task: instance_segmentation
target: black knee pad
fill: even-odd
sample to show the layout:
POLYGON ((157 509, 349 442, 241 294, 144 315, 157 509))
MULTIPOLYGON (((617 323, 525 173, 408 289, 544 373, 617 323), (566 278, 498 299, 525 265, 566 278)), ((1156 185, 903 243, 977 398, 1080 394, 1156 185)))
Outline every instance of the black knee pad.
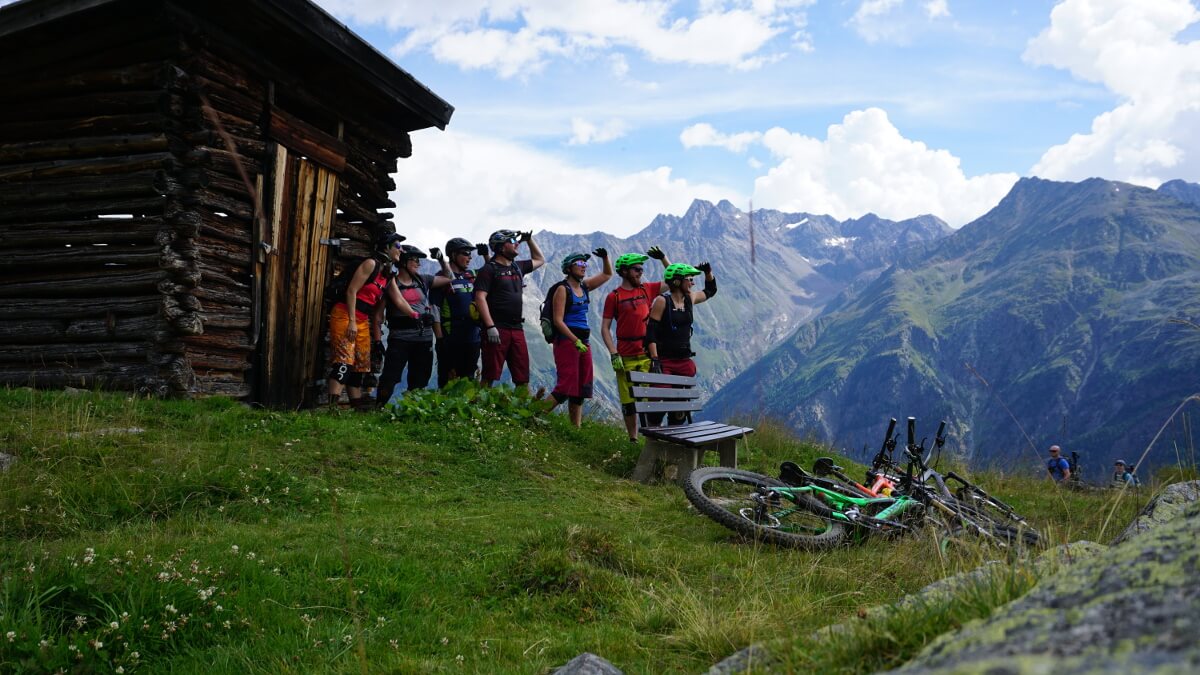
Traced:
POLYGON ((343 385, 347 383, 347 378, 351 373, 350 371, 351 365, 343 363, 334 363, 328 376, 331 379, 343 385))
POLYGON ((366 373, 358 372, 352 372, 347 375, 346 380, 347 386, 356 387, 362 387, 366 373))
POLYGON ((374 373, 363 373, 362 384, 363 388, 374 388, 378 386, 378 376, 374 373))
POLYGON ((584 397, 577 397, 573 396, 568 398, 569 404, 578 405, 582 405, 584 401, 584 397))
POLYGON ((635 403, 630 402, 622 405, 622 410, 624 415, 629 416, 635 415, 636 413, 635 403))

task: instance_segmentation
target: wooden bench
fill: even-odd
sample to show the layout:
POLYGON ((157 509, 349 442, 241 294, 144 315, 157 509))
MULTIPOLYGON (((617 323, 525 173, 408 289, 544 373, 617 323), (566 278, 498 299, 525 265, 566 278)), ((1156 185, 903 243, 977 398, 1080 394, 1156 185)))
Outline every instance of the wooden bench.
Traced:
POLYGON ((633 371, 626 374, 630 377, 631 391, 641 426, 640 432, 646 441, 632 476, 634 480, 645 483, 651 481, 658 461, 677 467, 676 482, 682 486, 692 471, 700 467, 705 451, 717 451, 721 466, 737 468, 736 442, 753 432, 752 428, 728 425, 710 421, 693 422, 692 413, 702 409, 698 401, 700 394, 696 387, 696 378, 633 371), (665 413, 683 413, 686 422, 661 426, 646 426, 649 415, 659 416, 665 413))

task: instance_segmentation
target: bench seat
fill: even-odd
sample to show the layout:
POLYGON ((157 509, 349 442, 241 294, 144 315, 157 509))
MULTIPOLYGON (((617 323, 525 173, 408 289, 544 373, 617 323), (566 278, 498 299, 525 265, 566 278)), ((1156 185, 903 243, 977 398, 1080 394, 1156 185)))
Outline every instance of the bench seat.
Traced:
POLYGON ((751 428, 710 421, 691 421, 691 414, 702 409, 697 400, 700 395, 694 377, 633 372, 628 375, 633 385, 632 392, 635 398, 635 409, 644 422, 647 414, 673 413, 687 413, 687 424, 643 427, 639 431, 646 441, 633 474, 633 480, 649 483, 659 462, 676 468, 675 481, 683 486, 692 471, 700 467, 705 451, 716 451, 722 466, 737 468, 736 441, 755 431, 751 428))

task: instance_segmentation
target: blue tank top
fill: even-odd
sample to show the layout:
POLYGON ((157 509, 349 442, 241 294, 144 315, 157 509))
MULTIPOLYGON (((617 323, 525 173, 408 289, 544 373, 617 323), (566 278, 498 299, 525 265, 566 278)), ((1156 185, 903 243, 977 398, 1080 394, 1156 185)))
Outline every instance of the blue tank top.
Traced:
POLYGON ((575 329, 589 329, 588 316, 588 311, 590 304, 590 297, 588 292, 584 289, 582 297, 575 295, 569 285, 564 284, 564 287, 569 295, 567 306, 564 312, 563 322, 570 328, 575 329))

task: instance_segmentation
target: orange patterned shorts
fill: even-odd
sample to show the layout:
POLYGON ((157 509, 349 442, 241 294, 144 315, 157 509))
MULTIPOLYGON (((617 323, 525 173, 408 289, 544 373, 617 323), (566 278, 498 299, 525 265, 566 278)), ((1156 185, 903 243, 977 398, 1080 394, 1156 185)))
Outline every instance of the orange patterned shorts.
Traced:
POLYGON ((334 364, 347 364, 352 366, 352 372, 366 373, 371 371, 371 333, 369 320, 356 320, 356 336, 353 343, 346 338, 346 331, 349 325, 349 317, 344 303, 339 303, 332 309, 329 320, 331 359, 334 364))

